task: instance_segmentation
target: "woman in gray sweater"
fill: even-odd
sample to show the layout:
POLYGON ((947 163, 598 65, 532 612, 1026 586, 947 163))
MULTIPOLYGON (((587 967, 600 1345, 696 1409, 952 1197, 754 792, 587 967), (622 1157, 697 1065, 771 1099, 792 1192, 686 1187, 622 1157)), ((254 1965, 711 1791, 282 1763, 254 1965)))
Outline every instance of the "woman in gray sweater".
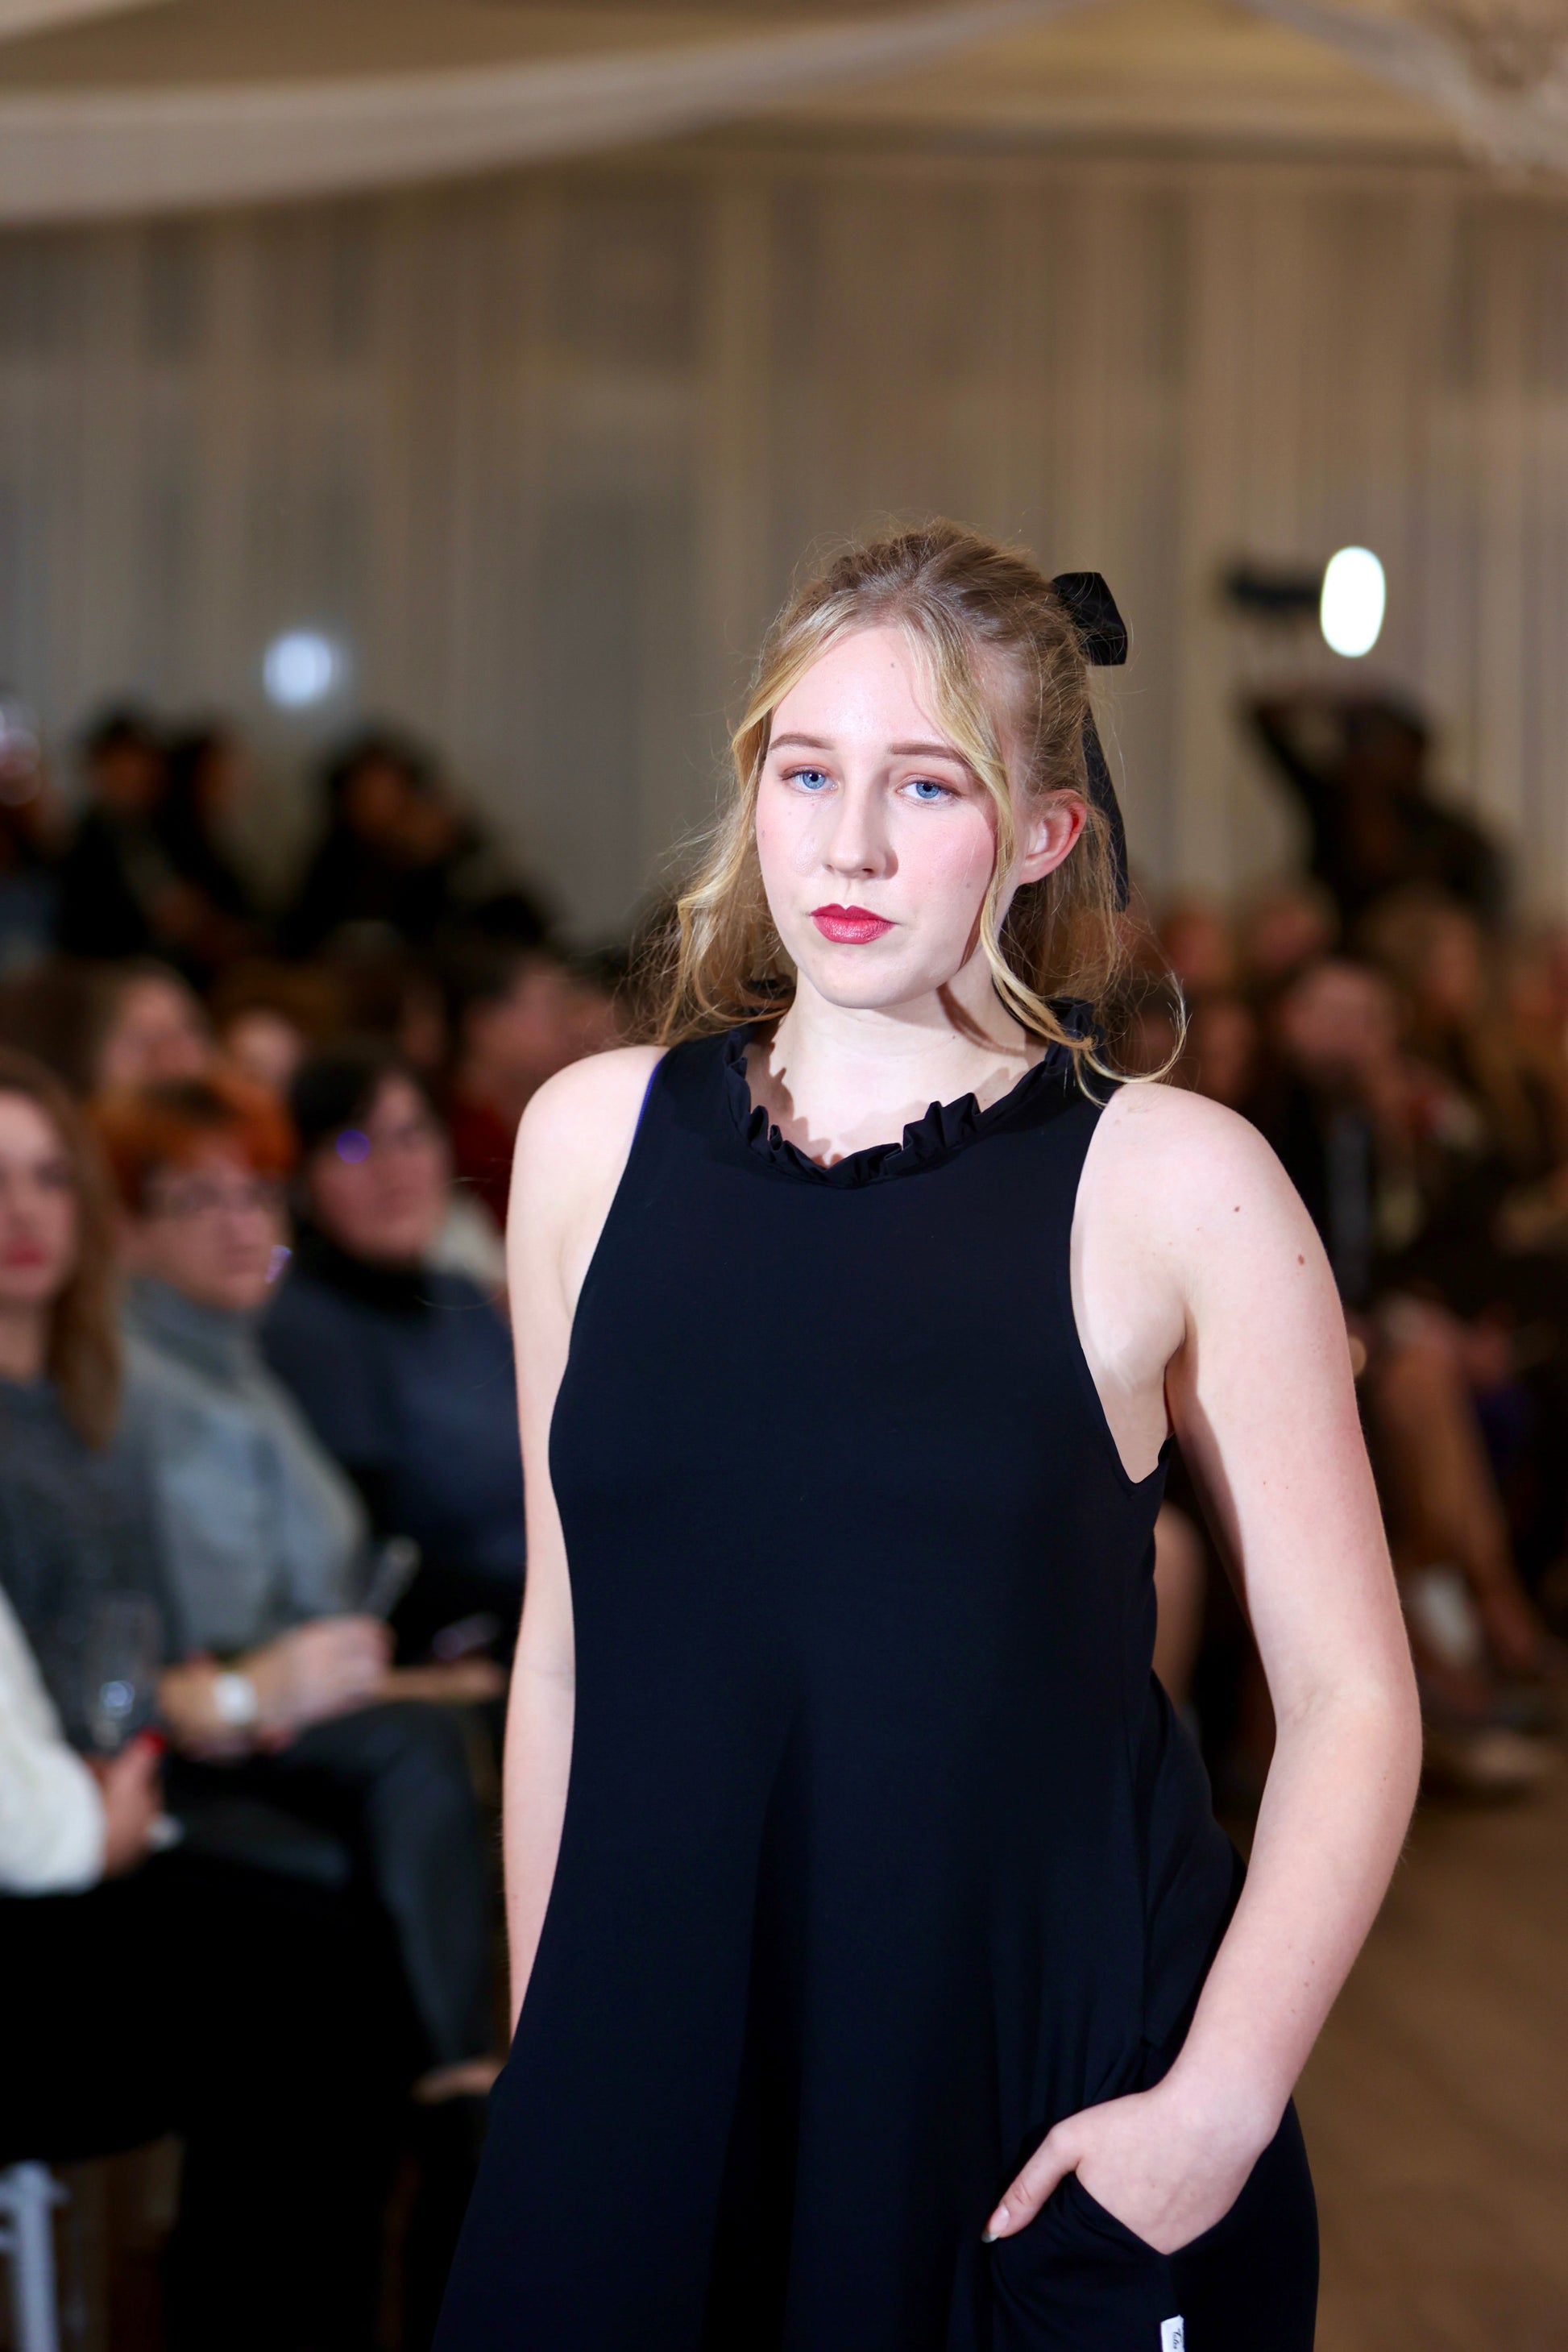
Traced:
POLYGON ((291 1156, 291 1135, 274 1102, 230 1077, 156 1086, 100 1105, 95 1115, 122 1203, 124 1255, 133 1275, 127 1316, 127 1436, 150 1469, 172 1660, 160 1683, 160 1705, 184 1760, 174 1783, 176 1803, 196 1814, 242 1796, 334 1839, 372 1885, 392 1925, 425 2044, 419 2095, 427 2101, 478 2094, 493 2075, 487 1861, 459 1717, 389 1666, 385 1626, 360 1608, 370 1567, 367 1523, 353 1488, 323 1451, 258 1352, 253 1324, 283 1253, 282 1184, 291 1156))

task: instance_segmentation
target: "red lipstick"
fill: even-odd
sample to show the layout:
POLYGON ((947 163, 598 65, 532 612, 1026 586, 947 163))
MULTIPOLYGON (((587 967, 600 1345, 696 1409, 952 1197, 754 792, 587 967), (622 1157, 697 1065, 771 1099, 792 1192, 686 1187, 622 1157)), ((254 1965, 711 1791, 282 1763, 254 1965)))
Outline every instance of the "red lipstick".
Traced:
POLYGON ((828 904, 813 910, 812 919, 824 937, 836 943, 849 944, 870 944, 894 927, 890 920, 862 908, 828 904))

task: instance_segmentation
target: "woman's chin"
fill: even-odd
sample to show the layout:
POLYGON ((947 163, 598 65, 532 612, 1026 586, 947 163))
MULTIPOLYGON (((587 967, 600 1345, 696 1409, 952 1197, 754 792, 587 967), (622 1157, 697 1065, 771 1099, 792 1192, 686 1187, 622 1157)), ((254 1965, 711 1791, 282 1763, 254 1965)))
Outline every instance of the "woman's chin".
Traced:
POLYGON ((878 959, 874 949, 846 949, 826 957, 800 958, 796 970, 821 1000, 839 1009, 858 1011, 890 1010, 936 994, 955 975, 912 971, 901 962, 878 959))

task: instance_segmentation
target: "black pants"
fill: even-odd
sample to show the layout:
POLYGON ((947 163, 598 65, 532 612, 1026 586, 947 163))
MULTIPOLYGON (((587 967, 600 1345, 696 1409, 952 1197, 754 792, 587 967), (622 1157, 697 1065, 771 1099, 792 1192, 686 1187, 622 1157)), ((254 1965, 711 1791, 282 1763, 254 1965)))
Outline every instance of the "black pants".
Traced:
POLYGON ((374 2343, 381 2235, 398 2084, 384 2055, 399 2000, 393 1965, 374 1922, 341 1897, 174 1854, 81 1895, 0 1900, 0 2162, 82 2160, 179 2131, 185 2142, 181 2207, 167 2270, 167 2339, 173 2352, 344 2352, 374 2343))
MULTIPOLYGON (((279 1753, 230 1767, 178 1764, 170 1781, 172 1810, 192 1818, 241 1796, 296 1816, 340 1839, 391 1924, 411 2000, 423 2033, 425 2065, 443 2065, 487 2054, 495 2042, 491 2000, 489 1869, 460 1720, 447 1707, 404 1700, 375 1706, 311 1727, 279 1753)), ((247 1853, 243 1832, 227 1850, 236 1860, 267 1861, 264 1853, 247 1853)))
POLYGON ((1312 2352, 1317 2295, 1318 2252, 1315 2203, 1300 2129, 1292 2105, 1228 2213, 1201 2237, 1170 2256, 1158 2253, 1100 2206, 1069 2174, 1032 2224, 992 2249, 993 2352, 1312 2352))

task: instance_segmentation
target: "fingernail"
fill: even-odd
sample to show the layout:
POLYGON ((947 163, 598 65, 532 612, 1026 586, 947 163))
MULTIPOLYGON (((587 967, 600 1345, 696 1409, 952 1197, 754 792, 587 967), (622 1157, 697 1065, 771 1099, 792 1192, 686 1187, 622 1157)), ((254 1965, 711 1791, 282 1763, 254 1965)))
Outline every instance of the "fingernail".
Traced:
POLYGON ((1008 2210, 1005 2204, 998 2207, 992 2216, 986 2229, 983 2233, 983 2242, 991 2243, 1005 2230, 1009 2218, 1008 2210))

